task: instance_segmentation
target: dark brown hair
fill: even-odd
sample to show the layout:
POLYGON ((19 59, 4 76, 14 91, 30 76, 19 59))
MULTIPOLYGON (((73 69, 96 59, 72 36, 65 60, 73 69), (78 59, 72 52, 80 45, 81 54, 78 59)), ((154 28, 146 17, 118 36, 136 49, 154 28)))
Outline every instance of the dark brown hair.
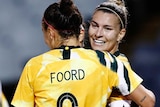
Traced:
POLYGON ((127 28, 128 16, 128 12, 124 2, 124 0, 109 0, 106 2, 104 2, 97 6, 96 10, 95 11, 95 12, 99 10, 101 10, 105 12, 113 13, 114 14, 119 18, 121 26, 121 28, 127 28))
POLYGON ((50 25, 55 29, 58 30, 59 34, 64 38, 69 38, 67 37, 75 35, 78 39, 78 37, 80 33, 80 26, 82 23, 83 22, 82 17, 78 9, 74 4, 72 0, 62 0, 59 2, 51 4, 46 10, 45 10, 43 19, 41 20, 44 22, 44 20, 48 23, 47 25, 45 22, 44 24, 44 28, 47 29, 48 25, 49 24, 50 25))

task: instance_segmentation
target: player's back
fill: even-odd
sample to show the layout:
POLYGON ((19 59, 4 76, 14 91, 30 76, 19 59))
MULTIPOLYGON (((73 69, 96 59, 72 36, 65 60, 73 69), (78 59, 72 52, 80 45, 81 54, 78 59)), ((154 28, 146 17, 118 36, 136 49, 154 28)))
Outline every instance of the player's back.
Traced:
MULTIPOLYGON (((79 107, 105 107, 107 99, 107 98, 110 94, 110 89, 112 85, 117 83, 116 79, 113 79, 108 81, 108 75, 112 75, 112 78, 117 78, 115 73, 108 69, 100 63, 99 58, 98 56, 101 54, 103 57, 103 53, 96 53, 95 51, 90 50, 86 50, 82 48, 69 49, 68 47, 64 47, 64 49, 65 50, 61 49, 52 50, 37 57, 33 58, 29 61, 25 67, 23 74, 22 73, 22 78, 26 78, 23 76, 26 72, 29 83, 29 87, 31 87, 34 91, 35 92, 31 93, 29 88, 28 92, 27 89, 25 91, 31 94, 35 94, 34 95, 35 102, 38 107, 45 107, 43 106, 50 107, 63 107, 74 107, 78 106, 79 107)), ((17 100, 24 100, 23 102, 29 103, 30 101, 34 100, 32 99, 29 101, 30 98, 26 98, 23 96, 24 98, 20 99, 15 95, 13 102, 17 100)), ((17 89, 18 92, 18 88, 23 88, 19 86, 17 89)), ((101 62, 103 63, 102 59, 101 62)))

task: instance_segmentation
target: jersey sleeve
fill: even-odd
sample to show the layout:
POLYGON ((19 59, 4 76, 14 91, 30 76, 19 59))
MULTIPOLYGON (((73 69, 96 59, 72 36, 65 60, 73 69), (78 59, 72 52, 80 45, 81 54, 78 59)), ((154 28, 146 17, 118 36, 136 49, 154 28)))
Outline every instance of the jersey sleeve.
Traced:
MULTIPOLYGON (((122 94, 123 95, 127 95, 134 91, 141 83, 143 80, 140 76, 139 76, 132 70, 130 65, 128 64, 124 64, 123 62, 123 67, 118 70, 117 73, 119 77, 120 81, 119 79, 119 83, 118 87, 122 94)), ((120 65, 120 62, 119 63, 120 65)))
POLYGON ((24 69, 22 73, 19 81, 14 95, 11 103, 13 105, 16 107, 34 107, 34 97, 32 85, 29 83, 31 83, 30 76, 28 72, 30 67, 29 64, 27 64, 24 69))
POLYGON ((124 64, 126 69, 127 69, 128 73, 128 77, 131 78, 129 80, 131 85, 130 86, 130 93, 134 91, 143 81, 143 79, 137 74, 135 74, 137 73, 132 70, 134 69, 132 69, 130 64, 128 63, 126 63, 124 64))
POLYGON ((136 89, 138 85, 142 83, 143 81, 143 79, 139 76, 135 73, 137 72, 134 72, 129 62, 127 57, 123 54, 121 54, 118 56, 118 60, 119 58, 123 63, 125 67, 126 71, 128 71, 128 77, 129 75, 131 85, 130 86, 130 93, 136 89))
POLYGON ((106 66, 111 68, 113 71, 117 73, 118 81, 118 83, 114 85, 117 85, 112 87, 115 87, 119 89, 119 90, 122 94, 123 95, 127 95, 129 94, 136 89, 138 85, 140 85, 143 80, 143 79, 134 72, 131 67, 129 63, 122 63, 124 62, 118 59, 118 58, 111 54, 108 54, 111 60, 111 63, 107 65, 106 66))

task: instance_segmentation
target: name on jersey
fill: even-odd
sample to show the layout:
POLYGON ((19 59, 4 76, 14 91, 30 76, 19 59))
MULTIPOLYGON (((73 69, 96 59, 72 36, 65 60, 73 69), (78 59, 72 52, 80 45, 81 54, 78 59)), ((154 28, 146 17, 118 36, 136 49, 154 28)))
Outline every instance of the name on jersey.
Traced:
POLYGON ((52 72, 50 73, 51 83, 53 83, 55 81, 62 82, 62 81, 77 80, 81 80, 85 78, 85 73, 83 69, 76 69, 78 70, 73 69, 72 70, 63 72, 52 72))

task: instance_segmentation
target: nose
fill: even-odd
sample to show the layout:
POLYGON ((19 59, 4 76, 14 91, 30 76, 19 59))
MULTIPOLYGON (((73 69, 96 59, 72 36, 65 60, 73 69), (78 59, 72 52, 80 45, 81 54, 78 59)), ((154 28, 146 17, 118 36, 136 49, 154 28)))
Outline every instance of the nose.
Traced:
POLYGON ((101 37, 103 34, 103 29, 99 27, 96 31, 95 35, 97 36, 95 37, 101 37))

